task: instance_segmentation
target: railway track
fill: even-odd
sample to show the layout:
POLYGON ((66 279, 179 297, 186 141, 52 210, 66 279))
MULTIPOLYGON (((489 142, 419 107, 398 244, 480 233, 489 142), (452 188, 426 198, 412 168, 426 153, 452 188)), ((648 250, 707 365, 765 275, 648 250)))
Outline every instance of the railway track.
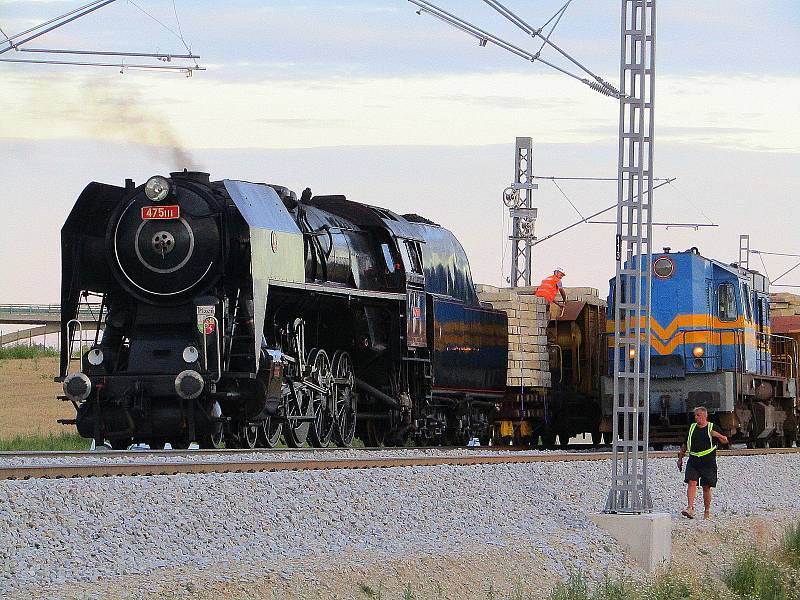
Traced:
MULTIPOLYGON (((46 478, 51 479, 122 476, 145 476, 214 473, 247 473, 315 470, 360 469, 447 465, 462 466, 550 462, 595 461, 610 460, 611 452, 558 452, 543 454, 526 454, 522 452, 506 452, 489 454, 476 452, 461 455, 373 457, 343 458, 285 458, 265 460, 214 461, 203 460, 178 462, 134 462, 58 463, 0 467, 0 479, 21 480, 46 478)), ((800 448, 721 450, 719 456, 741 456, 800 453, 800 448)), ((675 451, 659 451, 648 454, 653 459, 675 458, 675 451)), ((129 454, 139 455, 138 452, 116 452, 117 456, 129 454)))

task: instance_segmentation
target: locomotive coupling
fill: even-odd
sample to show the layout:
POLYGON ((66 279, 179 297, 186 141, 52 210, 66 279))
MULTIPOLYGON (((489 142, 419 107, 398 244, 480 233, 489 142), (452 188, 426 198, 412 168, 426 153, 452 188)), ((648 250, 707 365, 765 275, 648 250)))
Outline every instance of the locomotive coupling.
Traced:
POLYGON ((66 377, 63 383, 63 390, 67 398, 76 402, 82 402, 86 400, 91 393, 92 385, 90 379, 83 373, 78 372, 70 374, 66 377))

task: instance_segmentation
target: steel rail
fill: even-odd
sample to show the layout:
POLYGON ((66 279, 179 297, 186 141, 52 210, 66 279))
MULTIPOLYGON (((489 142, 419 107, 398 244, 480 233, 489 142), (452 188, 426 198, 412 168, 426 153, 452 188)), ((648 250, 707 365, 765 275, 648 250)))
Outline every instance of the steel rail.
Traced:
MULTIPOLYGON (((609 452, 592 453, 560 453, 531 455, 512 453, 504 455, 419 456, 409 457, 347 458, 219 462, 202 461, 177 463, 65 464, 14 466, 0 468, 0 479, 12 480, 81 478, 92 477, 174 475, 183 474, 279 472, 288 471, 361 469, 442 466, 467 466, 553 462, 584 462, 609 460, 613 454, 609 452)), ((725 450, 717 452, 723 456, 744 456, 800 453, 800 448, 772 448, 768 449, 725 450)), ((662 459, 675 458, 675 452, 660 451, 651 453, 652 458, 662 459)))
MULTIPOLYGON (((147 456, 151 455, 164 457, 179 456, 255 454, 265 454, 319 453, 323 452, 332 453, 348 451, 367 452, 377 452, 430 451, 441 452, 454 450, 503 452, 528 451, 537 449, 520 446, 512 447, 501 447, 489 446, 477 447, 451 446, 435 446, 430 447, 336 447, 318 448, 314 447, 292 448, 288 447, 278 448, 243 448, 203 449, 199 448, 189 449, 146 449, 114 450, 110 449, 88 450, 67 450, 45 451, 36 450, 24 451, 0 451, 0 460, 10 457, 41 458, 82 457, 87 458, 96 457, 147 456)), ((570 449, 590 448, 591 444, 572 444, 570 449)))

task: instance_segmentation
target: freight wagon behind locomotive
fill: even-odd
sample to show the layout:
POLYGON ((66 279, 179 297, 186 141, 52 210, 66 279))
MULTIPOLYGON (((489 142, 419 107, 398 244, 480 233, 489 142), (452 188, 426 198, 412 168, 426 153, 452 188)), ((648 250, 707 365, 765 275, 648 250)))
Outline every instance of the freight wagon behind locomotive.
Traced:
POLYGON ((416 215, 403 215, 336 196, 313 196, 308 188, 299 199, 285 187, 231 180, 211 182, 207 174, 187 171, 152 178, 138 188, 129 179, 123 187, 91 182, 83 191, 62 229, 62 352, 60 370, 65 395, 77 408, 75 423, 81 435, 122 448, 136 442, 185 446, 195 439, 205 446, 274 446, 282 438, 290 445, 350 445, 357 434, 371 444, 400 442, 411 436, 422 442, 462 443, 474 436, 486 438, 495 401, 504 395, 506 375, 507 315, 481 305, 476 296, 466 255, 451 232, 416 215), (82 302, 97 305, 99 332, 85 335, 76 318, 82 302))

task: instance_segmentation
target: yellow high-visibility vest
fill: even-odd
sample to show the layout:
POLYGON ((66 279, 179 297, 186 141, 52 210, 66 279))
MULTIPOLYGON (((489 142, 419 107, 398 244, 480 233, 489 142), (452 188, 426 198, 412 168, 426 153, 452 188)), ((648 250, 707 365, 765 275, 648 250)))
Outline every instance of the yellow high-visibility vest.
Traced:
POLYGON ((687 439, 687 451, 690 456, 702 457, 707 455, 716 450, 717 446, 713 442, 712 432, 713 424, 709 420, 708 425, 708 435, 712 446, 708 449, 697 452, 691 452, 691 446, 692 436, 697 426, 696 422, 691 424, 687 439))

